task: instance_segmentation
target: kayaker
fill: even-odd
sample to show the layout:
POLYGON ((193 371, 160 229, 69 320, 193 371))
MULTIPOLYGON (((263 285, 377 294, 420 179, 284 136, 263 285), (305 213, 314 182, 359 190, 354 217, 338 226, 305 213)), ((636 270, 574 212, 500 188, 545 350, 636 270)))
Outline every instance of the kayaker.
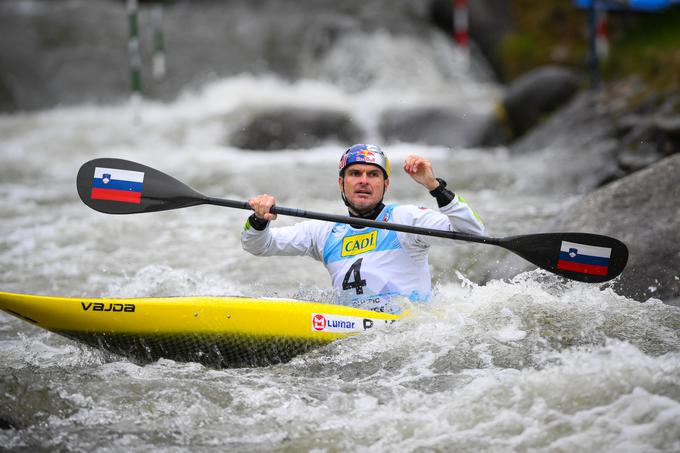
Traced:
MULTIPOLYGON (((378 311, 397 312, 401 309, 398 301, 407 298, 413 302, 428 301, 432 292, 428 258, 429 247, 434 243, 451 244, 450 240, 373 228, 313 220, 304 221, 292 226, 270 229, 270 222, 278 217, 269 211, 276 201, 272 195, 262 194, 248 201, 254 212, 247 220, 241 239, 244 250, 258 256, 289 255, 306 255, 323 262, 331 276, 336 302, 378 311)), ((390 167, 388 158, 377 145, 357 144, 347 149, 340 160, 338 183, 341 195, 350 216, 435 229, 455 231, 478 235, 484 234, 484 225, 463 198, 447 189, 445 180, 436 178, 430 161, 422 156, 408 155, 403 165, 404 171, 415 181, 424 186, 437 201, 439 211, 410 205, 384 204, 383 199, 389 187, 390 167)))

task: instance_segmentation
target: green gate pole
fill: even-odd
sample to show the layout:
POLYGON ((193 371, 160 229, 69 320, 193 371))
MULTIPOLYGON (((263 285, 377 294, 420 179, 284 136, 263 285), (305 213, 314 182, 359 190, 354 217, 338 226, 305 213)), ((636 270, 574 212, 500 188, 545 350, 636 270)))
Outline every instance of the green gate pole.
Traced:
POLYGON ((154 4, 151 14, 151 19, 153 31, 154 41, 153 66, 152 75, 155 80, 160 80, 164 78, 166 71, 166 67, 164 45, 163 22, 163 6, 161 2, 157 1, 154 4))
POLYGON ((141 98, 141 63, 139 39, 138 24, 138 0, 127 0, 127 9, 129 28, 128 48, 130 69, 131 73, 131 92, 133 100, 141 98))

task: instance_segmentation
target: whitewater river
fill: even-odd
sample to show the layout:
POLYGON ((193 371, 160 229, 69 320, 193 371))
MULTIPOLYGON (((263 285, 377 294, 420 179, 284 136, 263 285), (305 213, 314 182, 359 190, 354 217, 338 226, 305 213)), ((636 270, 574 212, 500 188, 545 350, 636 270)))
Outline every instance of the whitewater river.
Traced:
MULTIPOLYGON (((568 283, 541 272, 523 274, 511 281, 483 282, 488 268, 507 255, 489 245, 453 245, 432 250, 431 259, 436 295, 429 306, 415 308, 412 316, 392 328, 340 341, 280 365, 247 369, 217 369, 166 360, 141 365, 87 347, 0 313, 0 448, 23 451, 417 451, 576 451, 659 452, 680 451, 680 309, 652 299, 643 303, 618 295, 606 286, 568 283)), ((307 257, 256 258, 241 251, 239 236, 248 212, 208 206, 144 215, 110 216, 92 211, 78 200, 74 180, 81 163, 99 156, 133 159, 168 173, 209 195, 242 200, 262 192, 276 194, 281 206, 343 214, 337 191, 337 160, 347 144, 331 143, 312 149, 271 152, 240 151, 229 146, 226 138, 242 112, 261 105, 312 106, 351 112, 369 132, 355 141, 375 141, 377 112, 395 103, 455 102, 483 111, 491 106, 494 89, 464 80, 448 93, 407 94, 384 87, 349 93, 332 84, 311 81, 285 82, 273 77, 240 76, 212 83, 169 104, 142 102, 134 122, 132 105, 70 107, 0 117, 0 289, 4 291, 77 297, 199 295, 272 296, 327 301, 330 282, 323 266, 307 257)), ((399 171, 400 162, 411 151, 431 158, 438 174, 469 201, 495 236, 536 232, 539 225, 583 194, 573 176, 590 164, 558 149, 539 150, 536 154, 514 157, 505 150, 448 149, 401 143, 384 146, 395 168, 388 200, 436 207, 434 200, 399 171)), ((284 226, 298 220, 282 217, 276 223, 284 226)))

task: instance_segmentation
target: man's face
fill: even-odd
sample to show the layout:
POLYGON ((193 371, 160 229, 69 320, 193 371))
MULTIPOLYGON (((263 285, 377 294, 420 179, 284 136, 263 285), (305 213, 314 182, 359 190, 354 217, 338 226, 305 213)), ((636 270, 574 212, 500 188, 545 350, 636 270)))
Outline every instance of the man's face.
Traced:
MULTIPOLYGON (((378 204, 383 197, 389 185, 389 180, 385 179, 383 171, 379 167, 369 164, 353 164, 346 168, 344 176, 344 192, 347 199, 356 209, 363 212, 370 210, 378 204)), ((343 189, 343 177, 339 177, 339 185, 341 192, 343 189)))

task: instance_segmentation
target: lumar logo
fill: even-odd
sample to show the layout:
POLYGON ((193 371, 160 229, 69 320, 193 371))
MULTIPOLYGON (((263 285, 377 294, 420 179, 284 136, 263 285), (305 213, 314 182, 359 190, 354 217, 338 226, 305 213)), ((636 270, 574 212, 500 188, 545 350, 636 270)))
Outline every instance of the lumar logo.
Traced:
POLYGON ((343 239, 341 256, 353 256, 367 251, 376 249, 378 231, 375 230, 368 233, 350 236, 343 239))
MULTIPOLYGON (((312 330, 318 332, 344 333, 349 334, 373 328, 375 323, 381 323, 383 320, 356 317, 357 316, 348 316, 328 314, 322 314, 312 313, 312 330)), ((384 324, 392 324, 395 320, 384 320, 384 324)))
POLYGON ((90 303, 81 302, 81 305, 84 311, 114 312, 135 312, 135 304, 111 303, 106 304, 97 302, 88 302, 90 303))

